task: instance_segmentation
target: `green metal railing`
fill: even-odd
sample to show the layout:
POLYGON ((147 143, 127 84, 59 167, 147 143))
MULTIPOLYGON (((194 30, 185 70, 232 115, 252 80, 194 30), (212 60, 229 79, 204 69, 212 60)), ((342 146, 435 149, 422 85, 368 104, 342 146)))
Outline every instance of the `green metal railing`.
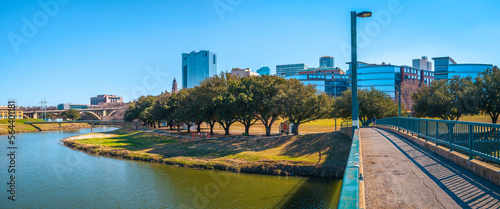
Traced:
POLYGON ((441 120, 414 118, 392 117, 394 118, 384 118, 376 121, 376 126, 383 126, 393 128, 405 132, 413 134, 420 138, 421 137, 436 144, 436 146, 443 145, 447 146, 451 151, 455 150, 463 152, 469 155, 469 160, 476 156, 498 163, 500 163, 500 125, 494 124, 472 122, 458 121, 441 120))
POLYGON ((339 200, 338 208, 360 208, 359 202, 360 196, 359 190, 360 182, 360 158, 359 129, 355 130, 353 134, 352 129, 349 122, 341 122, 341 132, 353 138, 352 143, 343 179, 341 193, 339 200))

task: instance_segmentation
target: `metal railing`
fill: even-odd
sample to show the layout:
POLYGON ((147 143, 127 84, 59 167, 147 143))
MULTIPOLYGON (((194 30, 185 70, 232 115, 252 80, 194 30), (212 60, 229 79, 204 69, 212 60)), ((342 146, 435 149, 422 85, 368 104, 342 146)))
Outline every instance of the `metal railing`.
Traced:
POLYGON ((360 183, 361 179, 360 170, 360 152, 359 133, 359 129, 355 130, 353 134, 352 130, 352 126, 347 122, 341 122, 341 132, 349 136, 353 139, 349 154, 348 160, 345 171, 343 179, 341 192, 339 200, 338 208, 360 208, 360 183))
POLYGON ((500 125, 494 124, 460 121, 438 120, 431 119, 411 118, 394 117, 392 118, 384 118, 376 121, 376 125, 388 127, 411 133, 423 138, 436 144, 436 146, 443 145, 448 147, 450 151, 457 150, 469 155, 469 160, 477 156, 492 161, 496 163, 500 163, 500 125))

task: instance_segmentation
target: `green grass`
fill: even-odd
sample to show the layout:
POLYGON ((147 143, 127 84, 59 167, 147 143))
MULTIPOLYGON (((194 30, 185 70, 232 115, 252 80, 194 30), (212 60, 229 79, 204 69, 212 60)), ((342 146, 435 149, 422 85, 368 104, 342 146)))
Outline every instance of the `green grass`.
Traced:
MULTIPOLYGON (((37 129, 31 125, 27 124, 25 124, 23 123, 29 120, 30 121, 42 121, 39 119, 15 119, 15 124, 14 122, 15 127, 14 130, 18 132, 23 132, 38 131, 38 129, 37 129)), ((7 119, 0 119, 0 134, 7 134, 10 129, 8 126, 10 125, 9 120, 7 119)))
POLYGON ((154 134, 147 133, 136 131, 126 134, 122 134, 114 137, 108 138, 95 138, 81 139, 77 141, 84 144, 95 145, 100 145, 105 147, 121 149, 130 149, 135 150, 149 148, 153 146, 161 146, 166 144, 176 142, 170 139, 174 137, 163 136, 159 136, 154 134))

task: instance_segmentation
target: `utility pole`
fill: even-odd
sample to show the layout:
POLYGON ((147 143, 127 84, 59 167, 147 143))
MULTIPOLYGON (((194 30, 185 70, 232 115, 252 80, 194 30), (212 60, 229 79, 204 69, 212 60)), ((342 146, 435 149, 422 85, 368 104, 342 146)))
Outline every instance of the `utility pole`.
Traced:
POLYGON ((41 112, 41 117, 43 121, 46 121, 46 98, 42 98, 40 104, 41 104, 40 108, 41 112))

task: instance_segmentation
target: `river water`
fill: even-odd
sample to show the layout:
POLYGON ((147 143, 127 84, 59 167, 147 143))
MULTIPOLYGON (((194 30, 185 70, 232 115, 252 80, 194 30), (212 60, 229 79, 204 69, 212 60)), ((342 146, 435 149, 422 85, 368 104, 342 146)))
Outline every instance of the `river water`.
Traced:
MULTIPOLYGON (((16 153, 16 192, 15 201, 8 200, 8 189, 9 175, 7 171, 9 164, 7 135, 0 135, 0 186, 0 208, 323 208, 336 207, 340 192, 341 180, 337 179, 273 176, 209 170, 199 170, 152 163, 91 155, 64 147, 60 141, 67 137, 89 133, 91 129, 83 129, 75 131, 25 133, 16 135, 17 148, 16 153)), ((94 132, 115 130, 111 127, 94 128, 94 132)))

